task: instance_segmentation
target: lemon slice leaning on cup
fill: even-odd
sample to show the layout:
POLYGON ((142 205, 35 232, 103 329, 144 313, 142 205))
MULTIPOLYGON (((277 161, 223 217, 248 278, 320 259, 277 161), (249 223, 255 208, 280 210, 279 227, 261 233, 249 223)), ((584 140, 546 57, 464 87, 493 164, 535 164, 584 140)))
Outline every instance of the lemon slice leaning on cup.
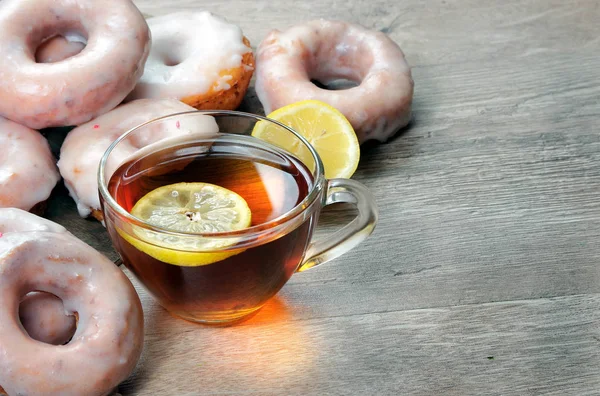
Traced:
MULTIPOLYGON (((293 129, 305 138, 315 149, 323 162, 326 179, 339 178, 350 178, 356 170, 360 157, 360 146, 354 130, 349 122, 343 114, 333 107, 323 102, 315 100, 306 100, 285 106, 271 113, 266 117, 277 121, 293 129)), ((258 122, 252 131, 252 136, 262 139, 295 155, 307 165, 313 162, 312 158, 308 150, 296 137, 289 133, 284 133, 278 128, 267 122, 258 122)))
MULTIPOLYGON (((151 225, 170 231, 188 233, 210 233, 240 230, 251 226, 251 211, 244 199, 234 192, 216 185, 205 183, 177 183, 160 187, 143 196, 132 208, 131 214, 151 225)), ((170 264, 182 266, 198 266, 211 264, 225 259, 243 251, 243 249, 224 250, 232 245, 231 240, 188 236, 184 237, 147 230, 134 226, 134 236, 119 230, 120 235, 137 249, 159 260, 170 264)))

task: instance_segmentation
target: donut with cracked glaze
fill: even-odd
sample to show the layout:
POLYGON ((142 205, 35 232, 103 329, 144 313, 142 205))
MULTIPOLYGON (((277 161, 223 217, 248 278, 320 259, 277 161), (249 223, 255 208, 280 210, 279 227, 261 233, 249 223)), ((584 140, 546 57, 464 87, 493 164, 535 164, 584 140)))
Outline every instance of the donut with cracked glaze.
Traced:
MULTIPOLYGON (((98 195, 97 171, 102 156, 112 142, 128 130, 153 119, 179 112, 195 111, 195 109, 179 101, 171 99, 158 100, 154 99, 141 99, 124 104, 109 112, 95 119, 72 130, 67 136, 61 148, 60 157, 58 167, 72 198, 76 201, 79 213, 83 218, 91 215, 102 222, 103 218, 98 195)), ((119 152, 111 156, 118 161, 123 161, 140 149, 146 146, 167 138, 186 135, 192 131, 201 130, 211 133, 218 132, 218 127, 213 117, 206 116, 179 122, 166 126, 162 124, 150 130, 146 140, 129 144, 121 143, 119 152), (194 122, 194 125, 186 125, 187 122, 194 122)), ((112 171, 116 170, 121 163, 112 162, 112 171)))
POLYGON ((384 33, 369 30, 359 25, 338 21, 316 20, 294 26, 283 32, 272 30, 259 46, 257 51, 256 92, 267 114, 285 105, 308 99, 321 100, 340 110, 352 124, 360 143, 370 140, 385 141, 410 122, 414 82, 410 69, 399 46, 384 33), (356 82, 357 86, 344 90, 336 91, 319 88, 311 80, 327 84, 340 79, 345 79, 356 82))
POLYGON ((165 98, 176 99, 200 110, 235 110, 240 104, 248 88, 254 69, 254 57, 250 44, 240 28, 221 17, 206 11, 178 12, 147 19, 152 35, 152 44, 149 57, 146 63, 144 73, 133 92, 128 96, 128 100, 144 98, 165 98))
POLYGON ((2 150, 0 157, 0 208, 13 207, 28 210, 34 209, 47 200, 60 178, 55 162, 48 143, 44 137, 36 131, 4 118, 0 117, 0 146, 2 150))
POLYGON ((0 114, 33 129, 52 127, 78 125, 108 111, 118 105, 134 87, 142 73, 150 45, 150 33, 144 17, 130 0, 106 0, 101 2, 77 0, 1 0, 0 5, 0 79, 0 114), (61 61, 52 63, 36 63, 35 53, 40 44, 56 35, 81 34, 88 43, 80 53, 61 61))
MULTIPOLYGON (((94 395, 106 395, 131 374, 140 356, 143 343, 143 314, 140 300, 131 283, 124 273, 109 260, 88 245, 66 232, 56 232, 44 222, 38 225, 43 230, 4 233, 0 239, 0 332, 0 386, 8 395, 29 394, 94 395), (56 346, 34 340, 24 330, 19 320, 19 307, 22 297, 32 291, 43 291, 59 297, 63 301, 65 310, 78 316, 78 326, 70 342, 65 345, 56 346)), ((23 212, 19 216, 24 219, 27 214, 23 212)))

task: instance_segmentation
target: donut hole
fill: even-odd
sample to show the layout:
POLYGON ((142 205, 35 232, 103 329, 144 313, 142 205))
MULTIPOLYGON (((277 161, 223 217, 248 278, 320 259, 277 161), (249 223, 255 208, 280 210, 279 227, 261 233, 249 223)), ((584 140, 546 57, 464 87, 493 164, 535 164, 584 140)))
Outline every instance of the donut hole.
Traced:
POLYGON ((78 317, 77 313, 70 315, 66 313, 62 299, 51 293, 33 291, 27 294, 21 301, 19 308, 19 320, 24 329, 31 338, 37 341, 52 345, 63 345, 68 344, 73 337, 77 329, 78 317))
POLYGON ((88 42, 88 36, 86 31, 80 23, 76 21, 62 21, 57 25, 41 25, 32 30, 27 41, 33 57, 36 63, 54 63, 63 61, 77 55, 84 50, 88 42))
POLYGON ((373 64, 373 56, 368 48, 363 48, 364 44, 361 42, 345 41, 335 41, 333 42, 321 42, 317 50, 313 54, 312 58, 307 66, 307 71, 312 83, 322 89, 337 91, 350 89, 359 86, 364 78, 369 72, 373 64))
POLYGON ((154 37, 152 45, 153 56, 157 62, 161 62, 168 67, 172 67, 180 65, 186 58, 186 53, 190 52, 186 47, 185 43, 178 41, 176 37, 154 37))
POLYGON ((169 47, 165 46, 165 48, 170 48, 169 51, 163 50, 158 54, 159 58, 165 66, 170 67, 174 67, 179 65, 184 62, 185 58, 177 46, 173 46, 169 47))
POLYGON ((35 57, 36 63, 56 63, 70 58, 78 54, 85 49, 87 42, 84 38, 78 35, 70 35, 57 35, 50 37, 42 42, 37 48, 35 52, 35 57))
POLYGON ((344 78, 335 79, 330 81, 325 82, 325 83, 315 79, 312 79, 311 82, 316 86, 322 89, 334 91, 351 89, 360 85, 360 82, 355 81, 344 78))
POLYGON ((164 64, 169 67, 172 67, 177 66, 183 62, 183 59, 182 59, 174 54, 164 54, 163 59, 164 64))

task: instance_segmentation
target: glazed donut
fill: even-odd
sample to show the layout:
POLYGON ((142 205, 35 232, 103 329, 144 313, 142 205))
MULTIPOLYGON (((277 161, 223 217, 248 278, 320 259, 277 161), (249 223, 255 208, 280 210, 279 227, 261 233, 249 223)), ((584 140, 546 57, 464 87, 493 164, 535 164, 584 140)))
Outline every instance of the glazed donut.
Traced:
POLYGON ((69 35, 63 36, 59 35, 48 39, 39 46, 35 54, 35 59, 37 63, 52 63, 61 61, 71 57, 81 52, 86 47, 86 40, 78 35, 69 35))
POLYGON ((7 207, 12 207, 40 212, 44 212, 41 205, 47 200, 60 178, 55 162, 48 143, 44 137, 36 131, 6 119, 0 117, 0 145, 2 152, 0 156, 0 208, 7 207))
POLYGON ((234 110, 239 106, 246 92, 254 71, 254 58, 249 42, 244 36, 240 28, 209 12, 178 12, 167 15, 151 18, 147 21, 151 31, 153 40, 144 73, 133 92, 129 95, 128 99, 151 98, 168 98, 180 100, 198 109, 215 110, 234 110))
POLYGON ((17 122, 34 129, 49 127, 78 125, 108 111, 118 105, 134 87, 142 73, 150 45, 150 32, 143 16, 130 0, 81 1, 77 0, 1 0, 0 5, 0 78, 0 114, 17 122), (80 35, 86 39, 88 45, 78 54, 60 62, 41 64, 35 62, 36 48, 48 38, 56 36, 80 35))
POLYGON ((109 260, 86 244, 67 233, 34 231, 7 233, 0 238, 0 385, 9 395, 59 394, 64 395, 106 395, 131 374, 140 356, 143 343, 143 315, 140 300, 128 278, 109 260), (78 326, 70 342, 66 345, 55 346, 36 341, 29 337, 20 324, 18 314, 19 304, 24 294, 40 290, 61 298, 67 311, 78 315, 78 326))
POLYGON ((340 110, 352 124, 360 143, 370 140, 385 141, 401 128, 409 124, 414 85, 410 69, 399 46, 383 33, 369 30, 361 26, 337 21, 317 20, 295 26, 284 32, 271 31, 259 46, 257 53, 256 92, 267 114, 281 107, 301 100, 312 99, 323 101, 340 110), (358 86, 340 91, 321 89, 310 81, 315 80, 327 84, 340 79, 345 79, 356 82, 358 86))
MULTIPOLYGON (((41 292, 34 292, 25 295, 19 307, 19 318, 24 328, 32 339, 54 345, 62 345, 69 341, 76 328, 75 316, 66 314, 62 301, 56 296, 41 292)), ((17 232, 21 233, 38 231, 62 233, 69 233, 65 228, 57 224, 19 209, 11 208, 1 208, 0 213, 0 235, 17 232)))
MULTIPOLYGON (((101 158, 112 142, 125 132, 139 125, 156 118, 180 112, 192 111, 196 109, 176 100, 166 99, 161 100, 149 99, 140 99, 120 106, 90 122, 73 129, 67 136, 61 148, 58 166, 71 197, 76 201, 79 213, 83 218, 91 215, 102 222, 103 218, 98 195, 97 173, 101 158)), ((141 148, 169 137, 190 134, 191 126, 185 124, 183 120, 175 122, 167 128, 160 128, 152 131, 146 140, 131 144, 119 154, 124 160, 141 148)), ((194 125, 194 130, 204 130, 208 132, 218 132, 218 127, 213 117, 202 117, 200 125, 194 125)), ((113 171, 121 164, 113 163, 113 171)))

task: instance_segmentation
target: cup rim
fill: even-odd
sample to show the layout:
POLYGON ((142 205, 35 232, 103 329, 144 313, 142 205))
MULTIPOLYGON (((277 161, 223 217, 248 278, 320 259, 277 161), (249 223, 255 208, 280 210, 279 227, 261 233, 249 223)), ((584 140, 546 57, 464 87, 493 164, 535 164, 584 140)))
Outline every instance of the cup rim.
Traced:
POLYGON ((227 110, 191 110, 187 111, 174 113, 152 119, 129 129, 112 142, 102 155, 97 174, 98 188, 105 204, 124 218, 131 224, 160 233, 183 238, 196 237, 225 238, 245 236, 250 236, 286 224, 310 207, 318 196, 325 183, 323 163, 315 148, 301 135, 293 129, 278 121, 259 115, 246 112, 227 110), (131 134, 147 126, 173 118, 192 115, 225 116, 251 118, 257 121, 265 121, 276 125, 293 134, 307 147, 315 162, 315 168, 313 172, 316 176, 314 182, 305 198, 291 209, 276 218, 254 226, 235 231, 204 233, 196 233, 175 231, 152 225, 141 219, 132 215, 120 205, 116 201, 109 192, 105 177, 105 170, 108 158, 116 146, 131 134))

